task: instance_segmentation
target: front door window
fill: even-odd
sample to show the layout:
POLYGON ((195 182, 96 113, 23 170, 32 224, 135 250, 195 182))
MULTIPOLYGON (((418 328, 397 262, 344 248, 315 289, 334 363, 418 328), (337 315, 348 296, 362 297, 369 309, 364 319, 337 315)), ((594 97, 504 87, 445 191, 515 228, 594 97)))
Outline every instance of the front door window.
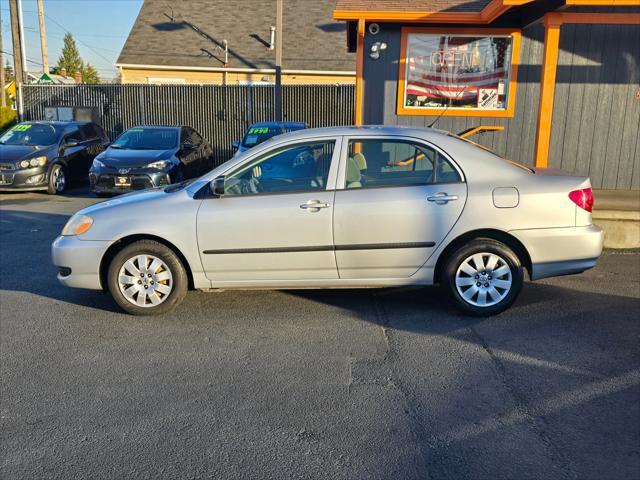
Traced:
POLYGON ((232 196, 313 191, 326 189, 330 166, 335 144, 334 140, 308 142, 287 146, 268 153, 254 161, 244 165, 238 170, 225 177, 225 195, 232 196))

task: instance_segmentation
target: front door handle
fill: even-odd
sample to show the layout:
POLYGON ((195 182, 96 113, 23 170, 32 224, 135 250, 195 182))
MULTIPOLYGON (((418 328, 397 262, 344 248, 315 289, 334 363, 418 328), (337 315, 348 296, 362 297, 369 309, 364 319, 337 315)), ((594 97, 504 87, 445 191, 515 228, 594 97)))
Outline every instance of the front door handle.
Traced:
POLYGON ((458 200, 458 196, 456 195, 450 195, 446 193, 442 192, 441 192, 434 195, 427 197, 427 201, 434 202, 438 204, 445 204, 449 202, 449 201, 453 201, 458 200))
POLYGON ((317 212, 322 208, 326 208, 330 207, 330 203, 323 203, 318 200, 310 200, 304 204, 300 204, 300 208, 311 212, 317 212))

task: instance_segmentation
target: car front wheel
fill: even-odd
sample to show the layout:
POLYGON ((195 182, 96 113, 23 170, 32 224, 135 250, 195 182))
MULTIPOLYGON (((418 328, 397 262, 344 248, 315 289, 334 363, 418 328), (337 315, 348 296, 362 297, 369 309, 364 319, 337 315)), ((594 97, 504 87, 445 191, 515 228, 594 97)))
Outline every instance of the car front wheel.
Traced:
POLYGON ((52 194, 61 194, 66 190, 67 181, 64 168, 59 164, 54 164, 51 168, 49 176, 49 181, 47 187, 47 193, 52 194))
POLYGON ((175 252, 163 244, 149 240, 142 240, 129 245, 116 254, 110 264, 108 271, 108 287, 116 303, 125 311, 134 315, 157 315, 167 312, 180 303, 186 294, 188 287, 188 278, 184 266, 175 252))
POLYGON ((463 313, 474 316, 488 316, 497 314, 507 309, 516 299, 522 287, 524 276, 523 268, 517 255, 507 245, 492 239, 477 239, 461 247, 452 254, 447 263, 442 282, 447 287, 453 298, 456 305, 463 313))

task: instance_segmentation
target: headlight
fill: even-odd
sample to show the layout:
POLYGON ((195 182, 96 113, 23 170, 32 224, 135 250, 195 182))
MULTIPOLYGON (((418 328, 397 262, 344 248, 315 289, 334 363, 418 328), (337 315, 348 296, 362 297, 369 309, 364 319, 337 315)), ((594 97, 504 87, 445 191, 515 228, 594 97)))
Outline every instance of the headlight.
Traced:
POLYGON ((158 160, 160 161, 153 162, 147 165, 146 164, 146 168, 158 169, 159 170, 163 170, 171 163, 167 160, 158 160))
POLYGON ((36 157, 29 160, 24 160, 20 162, 19 166, 24 169, 32 167, 44 166, 47 162, 47 157, 45 156, 38 156, 40 157, 36 157))
POLYGON ((95 169, 100 168, 104 168, 105 166, 105 164, 99 160, 98 159, 94 159, 92 164, 92 168, 95 169))
POLYGON ((71 217, 64 227, 61 234, 64 236, 69 236, 80 235, 88 231, 91 227, 93 223, 93 219, 87 215, 80 215, 76 214, 71 217))

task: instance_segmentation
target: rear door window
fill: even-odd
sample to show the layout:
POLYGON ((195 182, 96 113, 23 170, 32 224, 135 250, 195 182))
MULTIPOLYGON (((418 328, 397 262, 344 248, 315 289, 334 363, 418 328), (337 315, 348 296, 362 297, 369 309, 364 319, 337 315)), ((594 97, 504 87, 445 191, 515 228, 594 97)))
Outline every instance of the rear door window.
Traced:
POLYGON ((345 187, 350 189, 433 184, 434 183, 448 183, 461 181, 460 176, 455 168, 441 153, 430 147, 407 140, 385 139, 351 139, 348 146, 348 156, 346 164, 345 187))

